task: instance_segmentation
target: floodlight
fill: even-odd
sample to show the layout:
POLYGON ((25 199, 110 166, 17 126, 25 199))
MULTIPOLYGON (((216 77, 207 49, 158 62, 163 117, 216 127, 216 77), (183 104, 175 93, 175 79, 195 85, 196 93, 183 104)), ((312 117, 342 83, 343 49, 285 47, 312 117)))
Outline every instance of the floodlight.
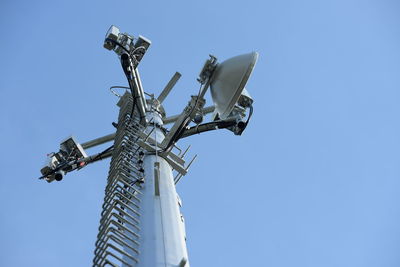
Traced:
MULTIPOLYGON (((215 107, 215 109, 221 119, 226 119, 230 114, 241 96, 245 86, 249 78, 256 63, 258 56, 258 52, 254 52, 246 54, 240 55, 229 59, 217 65, 211 80, 210 87, 211 94, 215 107)), ((249 94, 246 91, 244 98, 249 94)))
POLYGON ((106 35, 106 37, 104 43, 104 48, 108 49, 109 50, 113 50, 115 47, 116 46, 114 42, 111 41, 117 41, 120 33, 119 29, 116 26, 112 25, 109 29, 106 35))
POLYGON ((238 105, 245 108, 250 107, 252 105, 253 101, 252 97, 250 95, 246 89, 247 88, 244 88, 237 102, 238 105))
POLYGON ((87 157, 87 154, 86 153, 79 142, 77 142, 76 138, 72 136, 71 136, 67 138, 60 143, 60 151, 62 151, 70 157, 72 156, 78 158, 83 158, 87 157))
POLYGON ((145 37, 140 35, 139 35, 138 39, 135 44, 135 47, 138 48, 142 46, 143 46, 143 48, 147 50, 151 44, 151 41, 145 37))
POLYGON ((55 153, 54 152, 49 154, 45 165, 41 170, 42 175, 41 179, 45 179, 49 183, 55 180, 61 181, 66 173, 81 167, 84 165, 80 165, 78 161, 87 158, 87 154, 82 147, 73 136, 66 138, 66 139, 60 143, 60 148, 59 152, 55 153))

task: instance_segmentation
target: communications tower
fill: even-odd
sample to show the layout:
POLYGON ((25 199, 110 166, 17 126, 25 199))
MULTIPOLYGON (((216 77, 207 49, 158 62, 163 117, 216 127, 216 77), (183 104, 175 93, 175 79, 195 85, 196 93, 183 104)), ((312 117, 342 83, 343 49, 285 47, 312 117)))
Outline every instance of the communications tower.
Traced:
POLYGON ((102 159, 111 157, 110 165, 94 255, 93 266, 136 266, 140 267, 167 266, 189 266, 184 220, 180 211, 181 201, 174 187, 188 171, 196 156, 187 162, 185 158, 189 149, 183 150, 176 145, 179 140, 196 134, 219 129, 228 129, 236 135, 242 135, 253 113, 253 100, 244 87, 256 63, 258 56, 256 52, 240 55, 219 63, 213 55, 206 61, 199 75, 200 90, 196 95, 192 95, 182 113, 174 116, 167 117, 162 104, 180 77, 180 73, 176 72, 158 97, 145 93, 139 74, 138 66, 151 44, 149 40, 141 36, 136 38, 126 33, 121 33, 117 27, 111 26, 106 35, 103 47, 116 53, 128 82, 128 87, 110 87, 111 91, 120 98, 118 103, 119 111, 118 123, 113 123, 117 132, 80 144, 74 137, 70 137, 61 142, 59 151, 49 154, 40 178, 49 182, 62 180, 67 173, 102 159), (96 155, 87 156, 85 149, 112 141, 113 145, 96 155), (205 107, 204 95, 210 89, 213 105, 205 107), (203 122, 205 114, 213 113, 209 122, 203 122), (117 92, 117 88, 126 90, 122 95, 117 92))

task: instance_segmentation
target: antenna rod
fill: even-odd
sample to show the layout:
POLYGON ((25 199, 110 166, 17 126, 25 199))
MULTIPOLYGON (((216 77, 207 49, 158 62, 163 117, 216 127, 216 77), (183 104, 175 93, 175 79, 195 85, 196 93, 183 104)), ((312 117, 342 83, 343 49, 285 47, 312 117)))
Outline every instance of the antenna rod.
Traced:
MULTIPOLYGON (((163 119, 164 124, 169 124, 174 122, 180 117, 180 113, 179 115, 176 115, 168 117, 163 119)), ((202 109, 203 116, 204 115, 214 112, 215 108, 215 106, 209 106, 202 109)))
POLYGON ((104 143, 106 143, 113 140, 115 136, 115 133, 114 133, 101 137, 95 139, 81 144, 81 145, 83 149, 87 149, 95 146, 100 145, 104 143))
POLYGON ((165 99, 168 95, 179 79, 180 79, 181 75, 179 72, 176 72, 168 83, 163 90, 157 99, 160 103, 161 104, 165 99))

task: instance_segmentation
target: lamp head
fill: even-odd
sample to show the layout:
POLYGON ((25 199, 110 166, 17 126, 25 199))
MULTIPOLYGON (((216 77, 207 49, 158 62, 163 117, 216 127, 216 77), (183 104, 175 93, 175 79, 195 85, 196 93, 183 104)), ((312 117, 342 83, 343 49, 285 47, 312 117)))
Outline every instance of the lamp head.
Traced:
POLYGON ((215 110, 221 119, 225 119, 230 115, 236 103, 248 106, 253 102, 247 91, 244 88, 252 72, 258 58, 258 53, 256 52, 240 55, 229 59, 217 65, 217 66, 211 78, 210 87, 211 95, 215 106, 215 110))

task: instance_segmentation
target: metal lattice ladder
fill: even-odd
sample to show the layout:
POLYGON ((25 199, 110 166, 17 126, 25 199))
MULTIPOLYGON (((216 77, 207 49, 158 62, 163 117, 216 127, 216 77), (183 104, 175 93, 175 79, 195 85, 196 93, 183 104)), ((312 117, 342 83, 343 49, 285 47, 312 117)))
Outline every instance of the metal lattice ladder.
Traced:
POLYGON ((134 262, 138 263, 138 256, 140 252, 140 223, 141 185, 144 179, 144 171, 141 165, 142 163, 143 152, 137 141, 140 137, 139 133, 144 129, 139 123, 138 116, 130 116, 133 104, 131 96, 122 97, 119 103, 120 107, 120 111, 117 130, 114 143, 114 149, 111 161, 101 216, 99 230, 95 247, 93 266, 127 266, 131 266, 128 262, 134 262))

